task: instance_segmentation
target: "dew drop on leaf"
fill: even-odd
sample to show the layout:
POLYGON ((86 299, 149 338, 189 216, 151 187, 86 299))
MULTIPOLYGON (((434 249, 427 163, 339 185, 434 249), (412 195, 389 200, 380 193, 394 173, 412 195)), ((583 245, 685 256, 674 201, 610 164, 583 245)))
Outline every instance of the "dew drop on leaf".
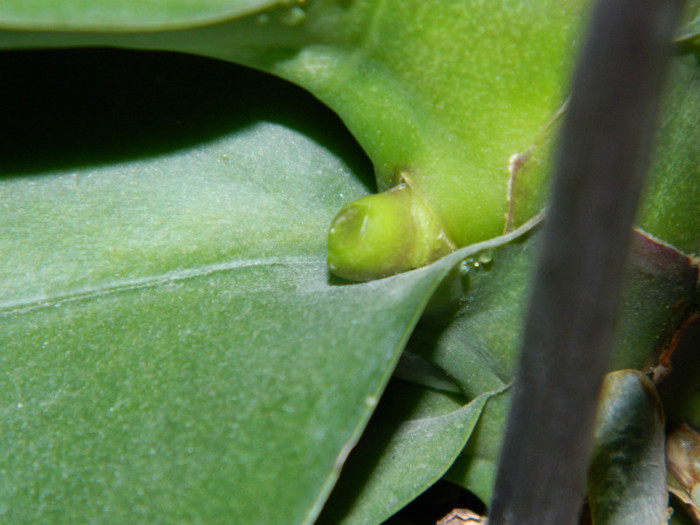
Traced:
POLYGON ((300 6, 296 6, 288 9, 282 12, 279 16, 279 22, 283 25, 290 27, 294 27, 299 25, 306 20, 306 12, 300 6))

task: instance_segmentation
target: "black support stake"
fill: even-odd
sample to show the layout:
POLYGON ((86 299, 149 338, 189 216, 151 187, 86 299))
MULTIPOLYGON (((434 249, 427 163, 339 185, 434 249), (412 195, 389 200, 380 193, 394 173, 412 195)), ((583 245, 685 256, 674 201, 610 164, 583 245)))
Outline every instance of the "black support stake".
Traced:
POLYGON ((573 525, 578 523, 584 492, 598 392, 609 361, 629 239, 653 137, 660 90, 670 52, 670 43, 682 6, 681 0, 600 0, 595 7, 574 77, 569 108, 563 127, 554 174, 552 198, 548 209, 523 337, 520 362, 513 388, 513 399, 500 461, 488 525, 573 525))

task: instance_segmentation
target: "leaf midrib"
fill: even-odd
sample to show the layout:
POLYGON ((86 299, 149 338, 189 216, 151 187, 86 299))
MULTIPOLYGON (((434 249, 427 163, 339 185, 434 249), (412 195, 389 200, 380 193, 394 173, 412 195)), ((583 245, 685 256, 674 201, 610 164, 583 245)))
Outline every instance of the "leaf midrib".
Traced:
POLYGON ((304 255, 300 256, 270 257, 232 260, 190 268, 174 270, 160 274, 136 278, 108 281, 61 294, 12 300, 0 300, 0 318, 56 306, 56 305, 87 300, 131 290, 150 288, 165 284, 185 281, 213 274, 256 267, 291 266, 317 266, 325 261, 325 257, 319 256, 304 255))

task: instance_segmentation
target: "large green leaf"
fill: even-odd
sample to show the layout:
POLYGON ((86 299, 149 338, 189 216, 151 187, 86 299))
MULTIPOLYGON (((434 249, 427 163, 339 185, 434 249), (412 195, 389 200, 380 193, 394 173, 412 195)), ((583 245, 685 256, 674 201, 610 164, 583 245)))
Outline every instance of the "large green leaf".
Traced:
POLYGON ((0 506, 7 520, 14 523, 79 523, 89 519, 105 523, 197 521, 229 523, 268 522, 283 508, 290 524, 312 520, 373 407, 432 280, 401 278, 373 286, 340 289, 323 284, 327 276, 323 260, 304 257, 292 262, 283 258, 207 266, 176 275, 99 289, 77 296, 44 298, 39 305, 14 304, 2 313, 2 434, 5 440, 0 456, 3 472, 0 506), (351 317, 353 322, 329 332, 328 325, 351 317), (363 307, 371 301, 377 309, 363 307))
MULTIPOLYGON (((3 254, 12 249, 12 262, 2 266, 3 366, 12 382, 3 392, 5 434, 13 437, 2 461, 12 465, 0 509, 35 510, 49 522, 55 508, 70 520, 93 514, 122 521, 128 510, 155 520, 269 517, 297 522, 312 518, 329 489, 349 446, 356 440, 425 301, 457 255, 423 271, 360 287, 331 286, 324 268, 324 229, 339 205, 368 192, 354 176, 367 170, 357 149, 343 150, 336 126, 311 103, 244 78, 220 78, 219 90, 207 92, 209 64, 184 76, 166 76, 144 96, 142 83, 124 80, 126 64, 105 53, 72 69, 66 62, 34 61, 27 54, 14 56, 5 69, 21 75, 20 62, 43 73, 5 97, 15 116, 4 123, 3 182, 3 254), (65 90, 79 93, 68 105, 44 81, 61 76, 65 90), (122 108, 137 108, 145 117, 123 128, 122 108), (169 104, 162 91, 179 92, 179 104, 169 104), (92 104, 77 110, 85 85, 92 104), (103 61, 111 61, 111 71, 92 76, 103 61), (114 105, 113 93, 122 93, 131 104, 114 105)), ((381 177, 406 164, 426 171, 459 210, 471 210, 470 228, 501 231, 510 154, 527 149, 564 97, 562 83, 585 2, 476 2, 452 6, 422 1, 322 1, 287 5, 238 20, 227 20, 264 4, 202 2, 198 4, 74 2, 61 14, 49 0, 7 4, 0 14, 0 47, 116 46, 184 51, 250 64, 298 82, 339 112, 370 156, 381 177)), ((468 299, 447 321, 427 320, 416 337, 424 359, 451 376, 450 388, 460 388, 470 399, 509 382, 530 261, 531 239, 482 259, 470 259, 468 299), (499 275, 481 287, 480 274, 499 275)), ((687 120, 665 151, 641 224, 690 253, 698 243, 697 129, 692 95, 672 113, 687 120)), ((452 473, 486 498, 507 396, 492 397, 467 452, 452 473)), ((630 314, 627 348, 618 364, 650 356, 649 336, 672 321, 656 314, 669 305, 651 277, 638 316, 630 314)), ((688 54, 686 82, 678 88, 683 97, 695 85, 696 63, 688 54)), ((138 77, 154 76, 153 64, 142 64, 138 77)), ((542 171, 523 185, 537 188, 542 171)))
MULTIPOLYGON (((504 230, 510 155, 527 150, 566 97, 564 83, 573 55, 575 36, 590 0, 540 0, 534 4, 512 0, 452 3, 418 0, 358 0, 351 2, 325 0, 291 3, 258 14, 215 24, 196 24, 184 30, 138 32, 138 25, 117 33, 98 32, 101 24, 86 25, 81 32, 44 32, 37 13, 36 32, 27 24, 14 26, 10 20, 3 24, 8 30, 0 33, 0 47, 83 46, 105 45, 190 52, 238 62, 274 73, 302 85, 338 113, 373 161, 382 188, 396 184, 399 170, 410 171, 413 185, 428 200, 459 246, 498 235, 504 230)), ((536 170, 528 186, 535 195, 545 173, 536 170)), ((75 0, 81 11, 89 12, 91 3, 75 0)), ((137 8, 124 4, 124 13, 137 13, 137 8)), ((154 13, 167 11, 145 3, 154 13)))
MULTIPOLYGON (((12 523, 150 522, 165 523, 184 521, 251 523, 270 522, 284 509, 286 523, 310 522, 317 513, 349 450, 369 417, 409 333, 444 268, 437 267, 355 287, 330 283, 324 257, 326 224, 341 200, 367 192, 346 156, 360 154, 336 119, 311 99, 288 86, 230 67, 174 57, 75 52, 21 57, 27 67, 2 87, 5 100, 16 100, 9 120, 15 139, 6 156, 0 190, 0 252, 3 256, 0 290, 1 448, 0 513, 12 523), (114 135, 108 146, 92 140, 89 118, 101 106, 114 135), (175 112, 151 112, 145 117, 128 100, 156 95, 159 104, 175 112), (280 101, 262 121, 246 108, 260 104, 257 90, 280 101), (56 110, 36 113, 44 102, 27 95, 40 80, 56 110), (107 95, 100 90, 118 62, 122 64, 119 89, 107 95), (47 66, 74 72, 71 82, 43 77, 47 66), (138 135, 139 126, 153 118, 150 134, 138 135)), ((17 55, 1 57, 11 63, 17 55)))
POLYGON ((0 26, 16 29, 50 30, 57 31, 93 29, 113 31, 118 30, 131 31, 136 29, 149 30, 159 30, 210 23, 253 13, 285 2, 281 0, 132 0, 5 0, 0 5, 0 26))
MULTIPOLYGON (((120 32, 27 31, 43 29, 42 17, 55 18, 54 29, 62 29, 61 18, 50 10, 26 6, 27 24, 16 24, 8 17, 0 34, 0 47, 85 46, 103 45, 183 51, 239 62, 283 76, 306 88, 339 113, 375 164, 381 187, 393 183, 398 169, 412 172, 412 183, 430 203, 459 244, 497 235, 503 229, 511 154, 528 152, 540 142, 542 130, 565 98, 566 80, 579 28, 589 2, 585 0, 557 1, 541 0, 533 5, 512 0, 484 4, 467 2, 449 7, 418 0, 382 2, 365 0, 347 3, 328 1, 290 3, 237 19, 245 11, 231 13, 216 24, 203 24, 211 5, 206 3, 189 15, 189 29, 140 32, 136 20, 154 18, 171 19, 171 2, 109 4, 127 19, 120 32)), ((664 113, 661 149, 667 153, 657 160, 657 167, 640 220, 644 228, 689 253, 695 252, 700 242, 698 171, 696 114, 698 110, 697 65, 692 53, 676 64, 664 113)), ((514 196, 518 201, 513 220, 524 221, 541 205, 543 178, 547 168, 548 145, 527 158, 533 161, 517 174, 514 196)), ((90 18, 94 3, 74 0, 74 19, 90 18)), ((104 11, 82 28, 97 30, 104 24, 117 19, 104 11)), ((54 2, 37 2, 36 6, 54 7, 54 2)))
MULTIPOLYGON (((279 511, 268 502, 284 506, 289 522, 308 522, 317 514, 349 451, 369 417, 410 332, 441 278, 465 255, 515 239, 521 231, 460 251, 425 269, 362 285, 336 285, 327 273, 324 252, 326 223, 340 199, 364 194, 361 155, 335 119, 302 93, 247 71, 170 55, 137 55, 101 51, 4 55, 0 59, 25 64, 4 87, 6 97, 17 101, 7 121, 13 134, 4 157, 0 250, 13 257, 2 266, 0 347, 7 388, 2 388, 2 434, 8 438, 1 454, 4 475, 0 506, 12 522, 78 522, 87 516, 100 521, 196 519, 244 522, 269 519, 279 511), (49 65, 73 74, 41 87, 53 94, 45 102, 35 96, 33 87, 49 65), (116 64, 122 64, 119 89, 103 91, 116 64), (86 117, 96 107, 107 108, 104 121, 94 128, 86 117), (274 107, 248 111, 261 102, 258 90, 279 100, 274 107), (148 111, 148 100, 156 94, 162 110, 148 111), (108 145, 92 135, 107 128, 108 145), (141 96, 147 103, 132 105, 131 99, 141 96)), ((439 465, 430 465, 432 481, 446 469, 470 432, 459 430, 439 465)), ((456 416, 467 430, 478 413, 469 408, 445 419, 449 424, 456 416)))

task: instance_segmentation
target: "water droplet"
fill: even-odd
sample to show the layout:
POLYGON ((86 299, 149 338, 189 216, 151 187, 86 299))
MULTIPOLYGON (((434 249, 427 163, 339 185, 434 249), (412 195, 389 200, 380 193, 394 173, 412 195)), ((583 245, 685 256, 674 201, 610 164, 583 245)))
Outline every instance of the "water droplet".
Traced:
POLYGON ((269 22, 270 18, 268 14, 264 13, 262 13, 256 17, 256 23, 259 25, 265 25, 269 22))
POLYGON ((280 13, 279 18, 279 22, 283 25, 290 27, 298 26, 306 20, 306 12, 300 6, 296 6, 288 9, 280 13))
POLYGON ((459 267, 459 271, 464 277, 469 273, 471 269, 484 269, 490 265, 493 259, 492 254, 488 251, 481 253, 474 258, 472 257, 465 259, 460 263, 459 267))
POLYGON ((367 406, 372 407, 376 406, 378 402, 378 400, 376 396, 368 396, 365 401, 367 405, 367 406))
POLYGON ((477 261, 483 265, 487 265, 490 264, 493 260, 493 255, 489 252, 482 252, 479 256, 477 261))
POLYGON ((20 409, 24 407, 24 404, 20 402, 21 403, 17 403, 16 408, 20 409))

